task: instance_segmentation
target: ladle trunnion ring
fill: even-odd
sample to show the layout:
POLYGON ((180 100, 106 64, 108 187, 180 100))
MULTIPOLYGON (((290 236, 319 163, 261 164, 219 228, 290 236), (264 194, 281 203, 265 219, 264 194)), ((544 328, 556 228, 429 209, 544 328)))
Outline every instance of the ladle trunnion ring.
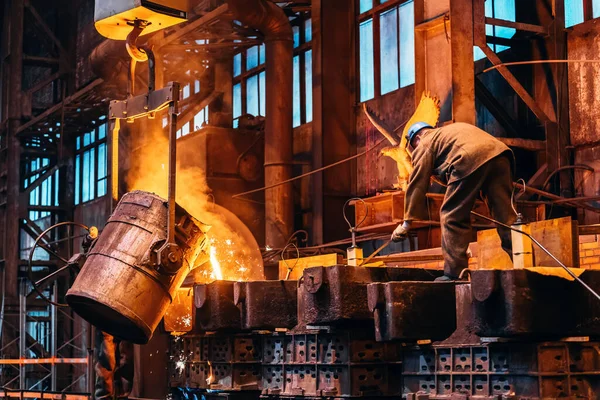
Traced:
POLYGON ((87 259, 66 297, 66 301, 78 315, 99 329, 118 338, 140 344, 148 342, 186 276, 192 269, 209 259, 206 250, 207 242, 205 233, 210 228, 191 216, 182 207, 176 206, 175 241, 179 249, 180 263, 174 268, 173 263, 161 262, 158 252, 167 240, 167 224, 168 204, 166 200, 148 192, 134 191, 124 195, 118 204, 97 241, 88 254, 87 259))

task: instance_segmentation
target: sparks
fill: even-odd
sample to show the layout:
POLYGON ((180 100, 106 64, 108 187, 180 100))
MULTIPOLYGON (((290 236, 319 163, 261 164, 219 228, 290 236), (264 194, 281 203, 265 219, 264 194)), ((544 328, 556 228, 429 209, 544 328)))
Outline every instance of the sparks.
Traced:
POLYGON ((217 257, 216 251, 216 247, 215 246, 211 246, 209 252, 211 265, 213 270, 213 273, 211 274, 215 279, 219 280, 223 280, 223 276, 220 263, 217 257))

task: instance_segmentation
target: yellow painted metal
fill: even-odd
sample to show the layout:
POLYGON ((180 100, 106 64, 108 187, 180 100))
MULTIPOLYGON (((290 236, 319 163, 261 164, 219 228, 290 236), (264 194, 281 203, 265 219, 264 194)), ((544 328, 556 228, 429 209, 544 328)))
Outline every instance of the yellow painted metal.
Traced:
MULTIPOLYGON (((331 266, 341 264, 342 262, 341 256, 335 253, 329 254, 300 258, 296 260, 287 260, 287 265, 293 267, 288 278, 289 279, 296 280, 301 278, 303 274, 303 269, 316 266, 331 266)), ((279 261, 279 279, 286 279, 288 272, 288 267, 283 261, 279 261)))
POLYGON ((136 20, 143 20, 150 23, 141 34, 144 35, 187 21, 188 0, 155 0, 151 1, 137 0, 103 0, 101 1, 96 1, 95 20, 95 27, 100 34, 110 39, 117 40, 125 40, 127 36, 131 31, 133 27, 132 22, 136 20))
MULTIPOLYGON (((529 268, 534 266, 533 249, 533 244, 530 238, 524 235, 514 231, 511 231, 512 244, 513 250, 513 264, 515 269, 524 268, 529 268)), ((515 228, 527 233, 531 234, 531 227, 527 224, 523 224, 521 225, 515 226, 515 228)))

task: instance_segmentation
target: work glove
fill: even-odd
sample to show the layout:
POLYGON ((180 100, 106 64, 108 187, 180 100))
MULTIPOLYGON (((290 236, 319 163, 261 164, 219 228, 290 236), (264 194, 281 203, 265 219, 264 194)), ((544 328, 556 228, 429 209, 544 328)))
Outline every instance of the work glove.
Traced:
POLYGON ((411 225, 409 221, 405 221, 397 227, 392 234, 391 239, 394 242, 399 242, 407 238, 411 225))

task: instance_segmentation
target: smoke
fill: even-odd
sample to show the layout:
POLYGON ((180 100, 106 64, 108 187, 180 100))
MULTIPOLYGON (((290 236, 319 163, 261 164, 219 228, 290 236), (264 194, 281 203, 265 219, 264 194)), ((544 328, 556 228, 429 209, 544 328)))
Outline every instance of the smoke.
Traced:
MULTIPOLYGON (((256 242, 247 228, 231 213, 215 204, 210 189, 207 184, 205 171, 197 165, 204 155, 199 151, 195 160, 177 161, 176 202, 195 218, 212 227, 207 235, 214 255, 219 262, 203 264, 191 272, 188 278, 197 283, 206 283, 220 278, 233 281, 263 279, 262 258, 256 242), (221 271, 214 270, 220 266, 221 271)), ((126 177, 128 190, 141 190, 154 193, 166 199, 168 194, 168 141, 161 129, 147 129, 152 133, 143 138, 144 143, 134 153, 134 161, 126 177)), ((141 130, 136 134, 146 136, 141 130)))

